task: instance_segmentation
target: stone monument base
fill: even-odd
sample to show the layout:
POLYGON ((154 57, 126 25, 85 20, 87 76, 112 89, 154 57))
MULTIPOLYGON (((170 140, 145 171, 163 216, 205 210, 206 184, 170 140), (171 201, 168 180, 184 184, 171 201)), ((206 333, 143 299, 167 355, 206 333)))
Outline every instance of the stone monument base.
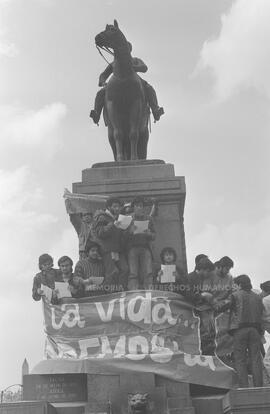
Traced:
POLYGON ((239 413, 247 414, 245 413, 254 414, 270 414, 270 387, 262 387, 260 388, 243 388, 232 390, 227 394, 223 400, 223 414, 241 414, 239 413))
POLYGON ((174 167, 172 164, 168 164, 161 160, 139 160, 137 161, 113 162, 94 164, 92 168, 88 168, 82 171, 82 181, 73 184, 73 193, 96 195, 103 195, 114 196, 119 198, 126 202, 130 201, 137 196, 143 196, 148 203, 148 213, 151 209, 152 197, 158 201, 158 211, 154 218, 156 237, 153 247, 153 253, 154 263, 160 263, 160 253, 163 247, 170 246, 176 250, 177 254, 177 264, 186 271, 187 269, 185 240, 184 227, 183 221, 186 190, 184 177, 175 176, 174 167))
POLYGON ((190 389, 189 384, 180 382, 173 381, 151 373, 133 373, 111 374, 71 374, 50 374, 39 375, 35 374, 24 376, 24 400, 27 396, 33 400, 36 396, 37 401, 24 401, 17 404, 13 411, 0 411, 1 414, 16 414, 23 411, 15 411, 19 406, 35 407, 36 411, 28 411, 32 414, 44 412, 39 410, 41 406, 46 407, 44 413, 52 414, 111 413, 128 414, 128 395, 139 393, 144 394, 149 393, 149 414, 195 414, 190 395, 190 389), (84 398, 84 401, 79 401, 78 398, 84 398), (79 387, 82 387, 82 392, 79 391, 79 387))
POLYGON ((0 404, 0 414, 57 414, 56 410, 52 405, 45 401, 19 401, 21 402, 5 403, 0 404))

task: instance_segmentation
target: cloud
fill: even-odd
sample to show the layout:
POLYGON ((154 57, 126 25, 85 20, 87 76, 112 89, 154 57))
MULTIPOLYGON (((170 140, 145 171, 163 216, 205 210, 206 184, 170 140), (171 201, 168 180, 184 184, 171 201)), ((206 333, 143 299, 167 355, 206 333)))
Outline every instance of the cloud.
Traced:
POLYGON ((1 137, 0 146, 0 150, 3 155, 8 151, 20 151, 24 150, 29 154, 29 150, 34 151, 38 151, 42 150, 42 158, 49 159, 61 148, 63 144, 60 132, 61 121, 65 116, 67 112, 66 106, 62 103, 53 103, 37 110, 27 109, 20 106, 12 106, 6 105, 0 106, 0 133, 1 137))
POLYGON ((0 32, 0 58, 3 57, 7 57, 9 58, 14 57, 18 54, 18 50, 15 44, 10 42, 6 39, 7 33, 7 29, 6 31, 5 24, 4 13, 6 8, 11 2, 11 0, 0 0, 0 23, 1 27, 0 32))
POLYGON ((2 56, 11 58, 14 57, 18 54, 18 51, 14 43, 9 43, 4 40, 2 36, 4 35, 2 34, 4 33, 0 32, 0 57, 2 56))
POLYGON ((251 224, 246 220, 232 223, 226 226, 216 226, 210 223, 204 226, 201 232, 188 238, 189 242, 188 248, 189 258, 189 267, 191 270, 194 266, 194 257, 199 253, 204 253, 209 254, 210 259, 215 261, 223 256, 227 255, 233 259, 235 263, 233 273, 235 276, 242 273, 246 273, 251 277, 255 287, 258 288, 261 282, 269 279, 268 259, 269 253, 269 240, 270 214, 263 217, 255 223, 251 224))
POLYGON ((269 0, 236 0, 227 14, 223 15, 221 19, 221 29, 219 35, 216 39, 206 41, 202 48, 198 65, 196 69, 196 73, 204 69, 210 69, 215 78, 215 90, 217 97, 221 100, 225 99, 242 88, 255 88, 259 91, 265 93, 270 99, 270 80, 269 76, 270 64, 270 4, 269 0))
POLYGON ((64 229, 62 233, 57 240, 51 247, 50 250, 55 258, 58 259, 62 256, 66 255, 72 258, 75 267, 76 261, 77 259, 78 261, 78 237, 76 232, 72 225, 70 223, 70 226, 64 229))
POLYGON ((12 384, 21 383, 21 369, 24 358, 26 357, 30 365, 30 369, 42 359, 44 347, 45 337, 43 327, 43 320, 42 307, 40 302, 34 302, 29 294, 28 286, 19 292, 14 292, 11 298, 1 297, 0 308, 0 316, 1 326, 4 333, 1 338, 0 345, 1 364, 0 381, 0 389, 2 390, 12 384))
POLYGON ((41 302, 35 303, 31 298, 32 281, 35 274, 39 271, 37 262, 40 254, 47 252, 55 258, 55 265, 61 255, 67 254, 76 260, 77 256, 78 241, 76 232, 70 225, 62 229, 58 219, 53 215, 46 212, 49 202, 28 167, 23 166, 13 171, 0 170, 0 255, 2 272, 0 278, 1 287, 0 294, 0 324, 5 334, 0 344, 0 355, 6 356, 1 363, 0 390, 13 383, 20 382, 20 367, 26 356, 31 367, 42 359, 45 337, 43 330, 43 319, 41 302))
POLYGON ((36 261, 41 249, 45 248, 49 233, 53 234, 53 228, 57 220, 53 215, 45 213, 38 213, 37 210, 44 201, 44 196, 41 189, 36 185, 27 167, 22 167, 12 172, 7 172, 0 169, 0 225, 1 229, 0 238, 0 248, 1 264, 5 270, 1 276, 1 283, 3 287, 1 293, 14 290, 14 284, 21 283, 29 276, 29 271, 36 271, 36 261))

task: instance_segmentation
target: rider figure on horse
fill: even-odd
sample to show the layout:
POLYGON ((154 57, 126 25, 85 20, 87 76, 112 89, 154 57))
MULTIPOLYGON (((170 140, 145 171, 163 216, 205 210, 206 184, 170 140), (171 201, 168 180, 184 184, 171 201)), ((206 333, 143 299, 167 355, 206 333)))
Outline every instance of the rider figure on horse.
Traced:
MULTIPOLYGON (((113 72, 113 68, 114 62, 110 63, 99 77, 99 86, 102 87, 97 93, 95 100, 94 109, 90 111, 90 116, 93 120, 95 124, 98 124, 100 119, 101 113, 104 106, 105 101, 105 97, 106 81, 113 72)), ((159 121, 160 116, 164 114, 164 109, 161 107, 159 107, 156 93, 153 87, 147 82, 144 79, 140 78, 144 87, 146 98, 149 105, 151 109, 155 121, 159 121)), ((132 64, 135 72, 140 72, 145 73, 148 69, 147 65, 139 58, 135 57, 132 57, 132 64)), ((129 41, 128 43, 131 53, 132 49, 132 45, 129 41)))

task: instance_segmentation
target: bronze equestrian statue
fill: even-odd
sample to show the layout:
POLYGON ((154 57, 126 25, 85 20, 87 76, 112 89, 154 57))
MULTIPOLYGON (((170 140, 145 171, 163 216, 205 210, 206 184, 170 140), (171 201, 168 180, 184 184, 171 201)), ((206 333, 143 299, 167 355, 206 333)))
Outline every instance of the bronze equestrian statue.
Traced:
POLYGON ((160 116, 165 112, 158 105, 156 94, 152 86, 138 76, 136 72, 147 72, 147 67, 142 60, 131 56, 131 51, 132 47, 118 27, 116 19, 113 25, 107 25, 105 30, 96 36, 95 41, 97 47, 109 51, 109 49, 113 49, 114 60, 99 77, 99 86, 104 86, 98 93, 95 102, 95 109, 91 111, 90 116, 97 125, 103 108, 104 119, 105 123, 108 127, 108 133, 109 141, 113 151, 115 161, 143 159, 147 158, 147 146, 149 135, 148 127, 149 113, 149 104, 155 120, 159 120, 160 116), (112 74, 107 85, 106 80, 112 74))

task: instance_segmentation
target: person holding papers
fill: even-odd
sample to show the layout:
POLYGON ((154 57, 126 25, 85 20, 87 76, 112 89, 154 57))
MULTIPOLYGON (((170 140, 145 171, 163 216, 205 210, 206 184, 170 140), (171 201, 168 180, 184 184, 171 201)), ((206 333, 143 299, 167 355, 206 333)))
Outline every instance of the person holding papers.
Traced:
POLYGON ((152 258, 151 243, 155 238, 155 232, 153 222, 151 217, 145 214, 145 202, 143 197, 136 197, 132 202, 131 206, 133 210, 132 216, 133 220, 128 230, 127 239, 127 253, 129 268, 128 290, 135 290, 141 288, 149 289, 152 285, 152 281, 153 277, 152 272, 152 258))
POLYGON ((55 281, 60 281, 61 277, 58 270, 53 268, 53 258, 48 254, 42 254, 39 258, 39 266, 40 272, 36 274, 33 280, 32 296, 35 301, 40 301, 42 296, 46 297, 50 302, 56 298, 55 285, 55 281))
POLYGON ((73 262, 71 258, 67 256, 62 256, 58 261, 58 265, 60 270, 61 280, 55 282, 55 291, 57 295, 57 299, 54 299, 52 303, 54 304, 58 304, 60 299, 69 297, 78 298, 84 297, 85 293, 85 289, 84 284, 74 277, 73 268, 73 262))
POLYGON ((106 293, 103 288, 104 286, 103 284, 105 275, 105 271, 104 264, 102 258, 102 254, 100 246, 96 243, 92 241, 89 241, 86 246, 86 251, 88 255, 86 259, 80 259, 77 263, 75 267, 75 275, 74 279, 77 284, 78 281, 79 286, 83 286, 84 296, 94 296, 100 293, 106 293))
POLYGON ((111 196, 106 202, 106 210, 97 210, 94 216, 92 227, 92 240, 97 242, 101 247, 105 269, 105 281, 106 285, 110 285, 112 290, 126 290, 127 280, 128 268, 123 246, 124 240, 125 225, 123 228, 119 215, 122 207, 122 203, 120 199, 111 196))
POLYGON ((180 267, 176 265, 177 255, 175 249, 171 247, 164 247, 160 253, 161 263, 161 267, 158 272, 156 279, 157 285, 155 284, 159 290, 169 290, 174 291, 183 295, 184 297, 189 289, 187 277, 185 276, 184 272, 180 267))

